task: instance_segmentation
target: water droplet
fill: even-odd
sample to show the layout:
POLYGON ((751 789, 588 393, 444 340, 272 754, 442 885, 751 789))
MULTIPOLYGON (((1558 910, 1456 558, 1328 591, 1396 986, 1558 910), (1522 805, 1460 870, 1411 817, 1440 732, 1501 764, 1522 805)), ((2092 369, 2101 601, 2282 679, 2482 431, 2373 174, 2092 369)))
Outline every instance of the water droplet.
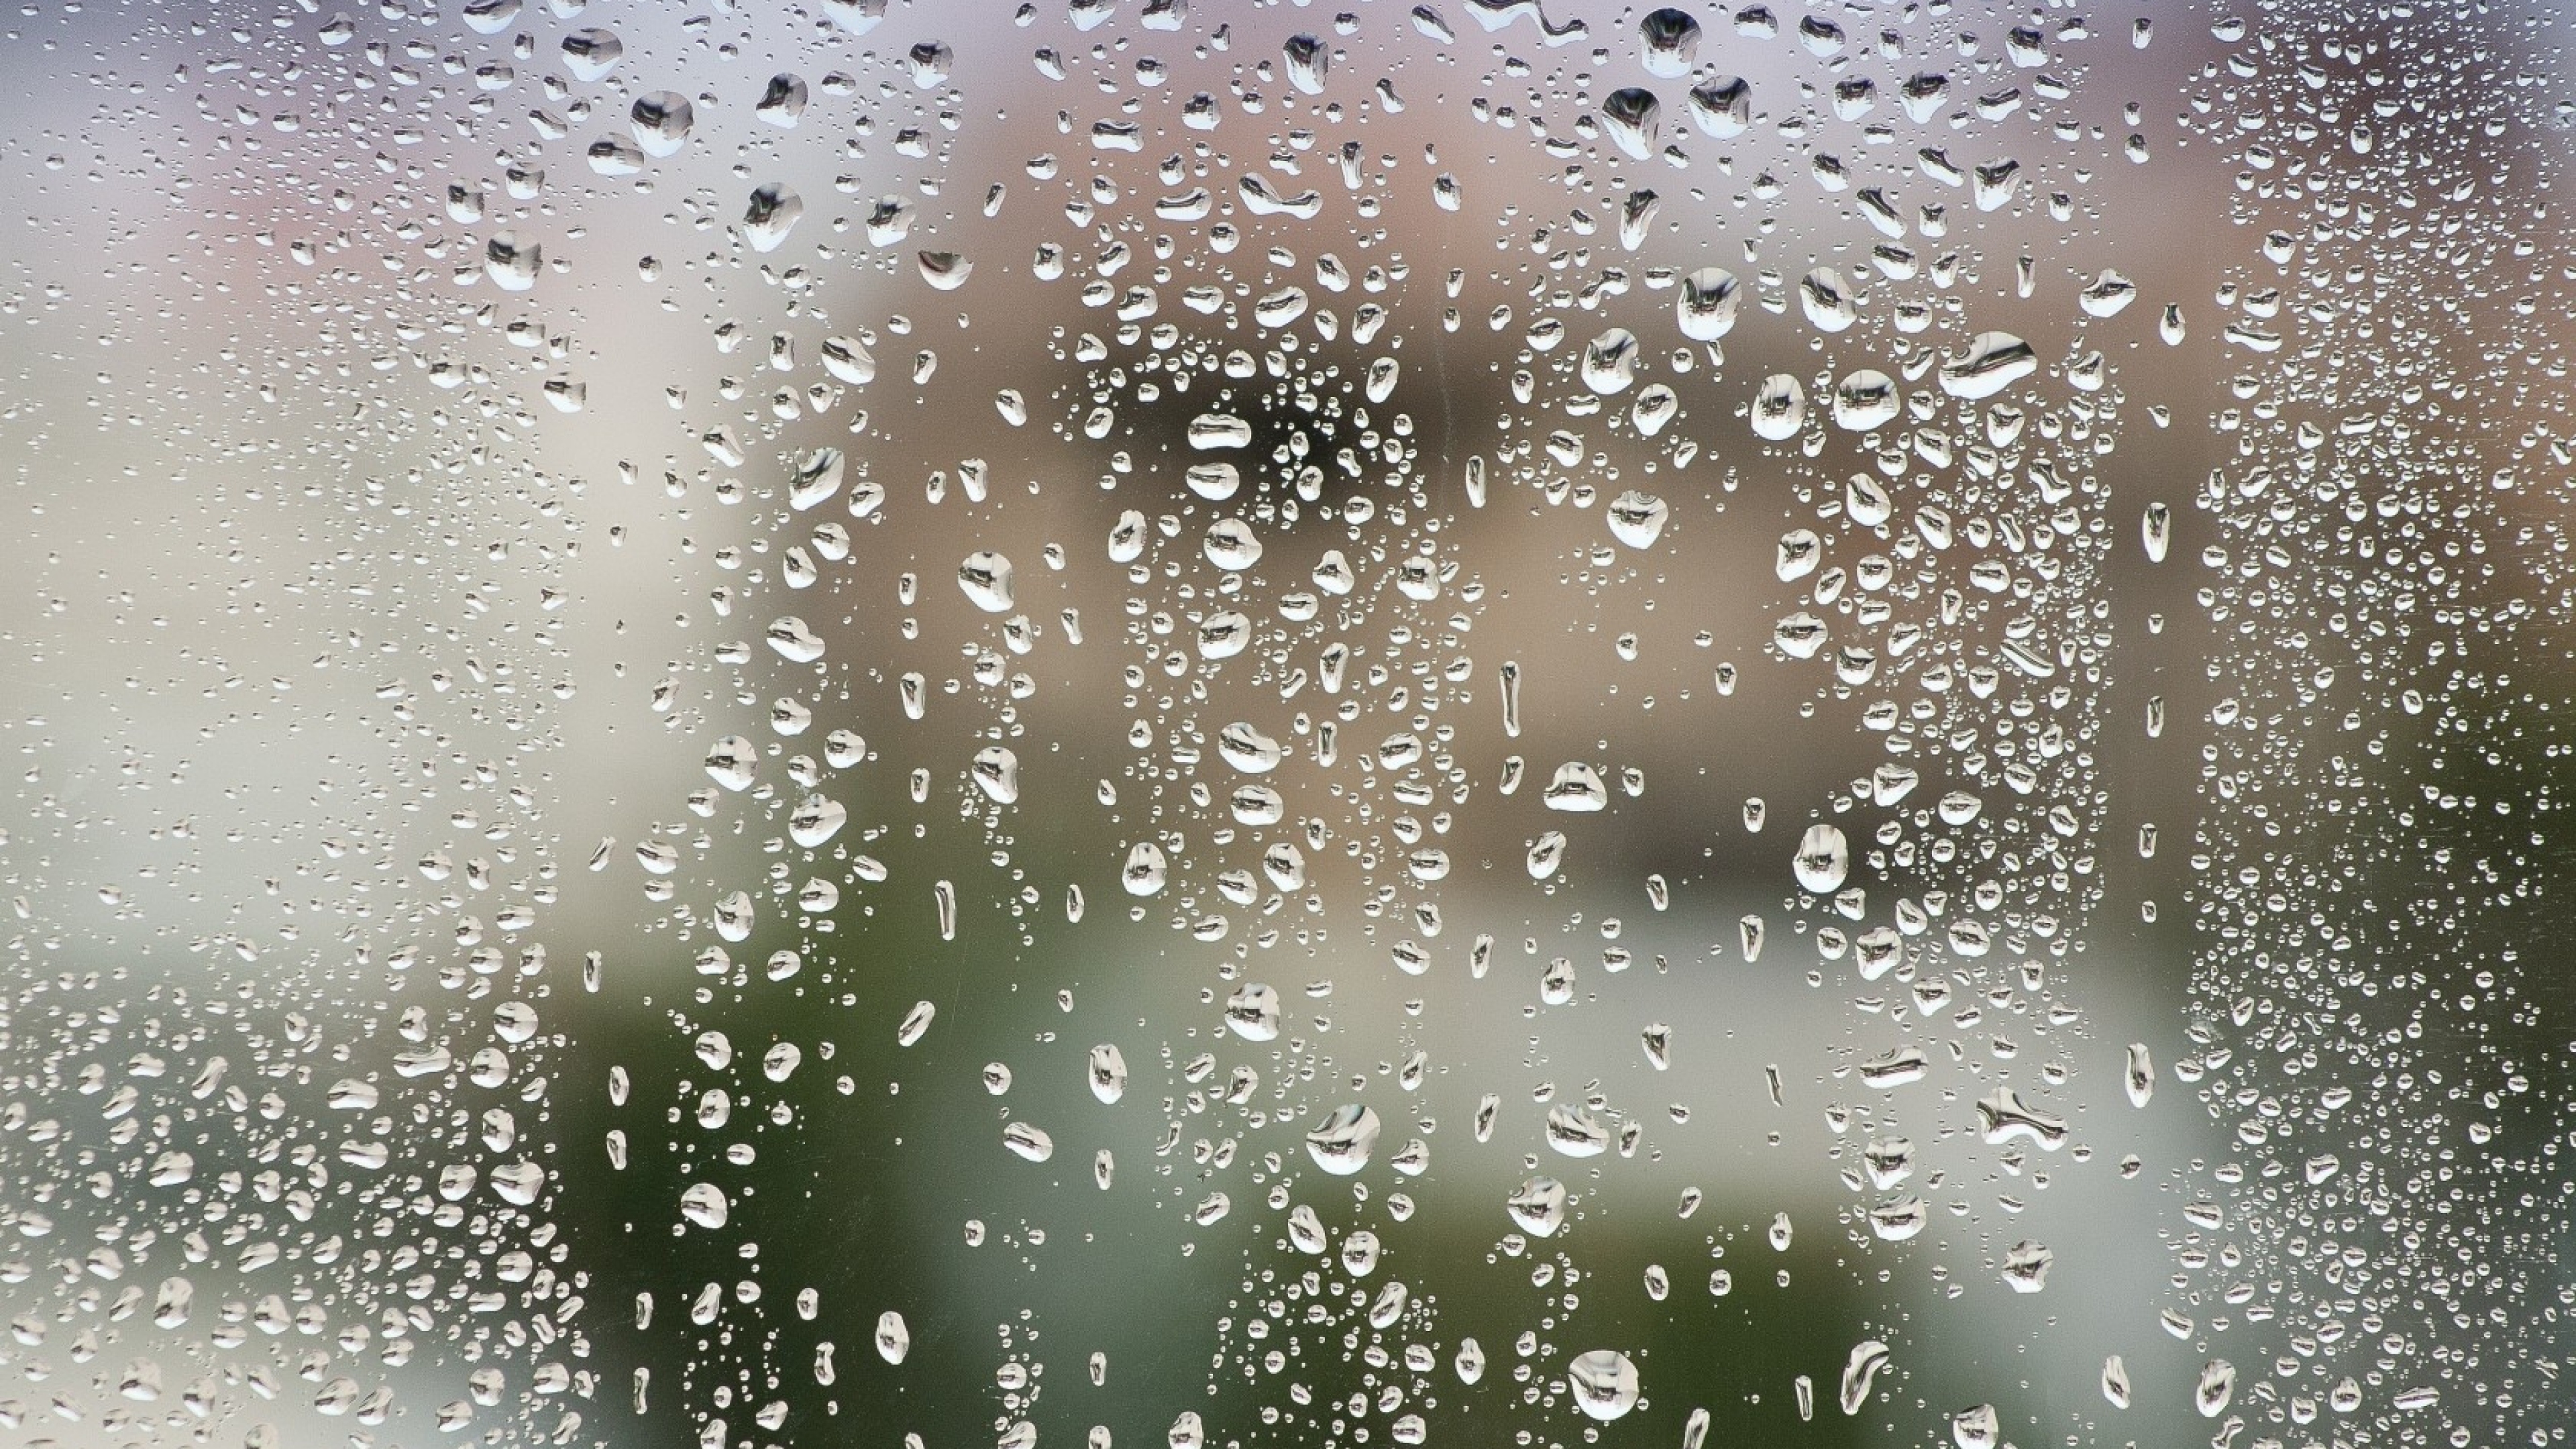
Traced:
POLYGON ((838 448, 821 447, 806 455, 800 462, 790 482, 789 499, 792 508, 799 511, 809 510, 830 498, 841 488, 846 469, 844 456, 838 448))
POLYGON ((1613 327, 1605 330, 1585 345, 1579 365, 1579 373, 1586 387, 1595 394, 1605 396, 1624 391, 1632 385, 1640 356, 1640 344, 1633 333, 1624 328, 1613 327))
POLYGON ((960 564, 957 575, 960 588, 971 603, 988 613, 1004 613, 1015 607, 1015 571, 1010 560, 998 552, 979 551, 969 554, 960 564))
POLYGON ((1810 271, 1801 279, 1798 294, 1801 307, 1810 324, 1823 332, 1838 333, 1851 327, 1858 319, 1857 306, 1848 284, 1835 268, 1820 267, 1810 271))
POLYGON ((894 1309, 882 1312, 877 1322, 873 1338, 874 1344, 880 1356, 888 1365, 900 1366, 910 1351, 911 1341, 907 1324, 903 1316, 894 1309))
POLYGON ((1795 875, 1802 889, 1820 896, 1829 895, 1839 889, 1849 873, 1849 848, 1847 838, 1841 830, 1829 823, 1820 822, 1809 827, 1802 836, 1793 862, 1795 875))
POLYGON ((1335 1109, 1304 1136, 1308 1152, 1317 1165, 1336 1176, 1358 1173, 1368 1162, 1381 1132, 1380 1120, 1372 1108, 1358 1104, 1346 1104, 1335 1109))
POLYGON ((742 736, 728 735, 717 741, 704 758, 703 765, 710 778, 728 790, 738 791, 746 789, 755 781, 759 754, 756 746, 742 736))
POLYGON ((1580 1107, 1569 1103, 1562 1103, 1550 1108, 1545 1120, 1545 1135, 1548 1145, 1559 1154, 1573 1158, 1595 1157, 1607 1150, 1610 1139, 1610 1129, 1580 1107))
POLYGON ((1835 424, 1848 431, 1872 431, 1896 419, 1901 409, 1901 398, 1894 380, 1885 373, 1862 368, 1845 375, 1836 385, 1832 407, 1835 424))
POLYGON ((2133 1106, 2144 1108, 2152 1097, 2155 1083, 2155 1072, 2149 1049, 2144 1043, 2133 1043, 2127 1046, 2124 1079, 2126 1094, 2133 1106))
POLYGON ((1623 1417, 1636 1406, 1641 1392, 1638 1371, 1630 1357, 1612 1350, 1597 1350, 1577 1355, 1568 1366, 1568 1384, 1577 1407, 1587 1418, 1606 1423, 1623 1417))
POLYGON ((1663 1022, 1653 1022, 1642 1029, 1641 1039, 1648 1061, 1658 1071, 1668 1070, 1671 1063, 1671 1028, 1663 1022))
POLYGON ((780 657, 795 663, 811 663, 821 658, 827 650, 822 638, 796 616, 781 616, 764 629, 764 639, 780 657))
POLYGON ((1279 1034, 1281 1021, 1280 999, 1275 989, 1265 984, 1251 983, 1240 987, 1228 997, 1224 1010, 1224 1019, 1227 1026, 1245 1040, 1260 1042, 1275 1040, 1279 1034))
POLYGON ((1797 378, 1787 373, 1775 373, 1766 377, 1756 390, 1751 403, 1751 425, 1755 434, 1766 441, 1779 442, 1795 437, 1802 429, 1805 418, 1805 392, 1797 378))
POLYGON ((2214 1418, 2225 1410, 2232 1398, 2236 1376, 2234 1366, 2227 1360, 2214 1358, 2205 1362, 2197 1376, 2194 1389, 2194 1404, 2203 1417, 2214 1418))
POLYGON ((1263 544, 1250 523, 1238 518, 1221 519, 1209 527, 1204 540, 1204 551, 1209 561, 1220 569, 1239 571, 1251 569, 1263 555, 1263 544))
POLYGON ((1705 135, 1722 140, 1742 135, 1751 125, 1750 86, 1742 77, 1729 75, 1716 77, 1691 90, 1688 99, 1693 122, 1705 135))
POLYGON ((1095 1098, 1105 1104, 1116 1104, 1123 1096, 1128 1078, 1127 1064, 1117 1046, 1105 1043, 1094 1046, 1089 1053, 1086 1079, 1095 1098))
POLYGON ((1248 774, 1266 774, 1276 769, 1285 758, 1285 752, 1279 742, 1246 722, 1239 721, 1226 725, 1218 734, 1218 752, 1233 768, 1248 774))
POLYGON ((2013 1088, 2005 1086, 1977 1102, 1976 1111, 1983 1140, 1993 1146, 2017 1139, 2035 1142, 2045 1150, 2054 1151, 2066 1145, 2070 1130, 2065 1120, 2034 1108, 2023 1102, 2013 1088))
POLYGON ((2123 274, 2115 269, 2105 268, 2079 292, 2079 306, 2086 315, 2098 319, 2106 319, 2117 315, 2135 300, 2137 293, 2134 284, 2123 274))
POLYGON ((1040 1163, 1047 1161, 1053 1155, 1054 1145, 1051 1136, 1039 1128, 1022 1121, 1013 1121, 1005 1125, 1003 1136, 1005 1146, 1014 1154, 1029 1162, 1040 1163))
POLYGON ((689 141, 694 123, 694 108, 686 98, 672 91, 656 90, 637 97, 630 109, 630 126, 637 144, 647 156, 665 158, 678 154, 689 141))
POLYGON ((1929 1210, 1919 1197, 1909 1196, 1871 1208, 1869 1212, 1869 1224, 1872 1235, 1883 1242, 1907 1242, 1920 1234, 1929 1221, 1929 1210))
POLYGON ((502 290, 517 292, 533 289, 542 266, 542 247, 535 241, 523 241, 512 232, 505 230, 494 233, 485 246, 485 271, 490 280, 502 290))
POLYGON ((2008 1250, 2001 1272, 2008 1288, 2017 1293, 2035 1293, 2044 1290, 2048 1270, 2053 1261, 2053 1252, 2045 1246, 2025 1239, 2008 1250))
POLYGON ((1602 98, 1599 114, 1601 124, 1618 148, 1632 159, 1645 160, 1654 154, 1661 113, 1660 103, 1653 92, 1640 88, 1621 88, 1602 98))
POLYGON ((1670 506, 1660 497, 1630 489, 1620 494, 1608 507, 1606 518, 1612 536, 1630 548, 1641 550, 1651 548, 1658 540, 1670 516, 1670 506))
POLYGON ((809 91, 806 82, 796 74, 783 72, 772 76, 754 107, 755 115, 764 122, 782 128, 792 128, 797 125, 808 103, 809 91))
POLYGON ((612 32, 604 28, 586 27, 567 33, 560 45, 567 70, 575 80, 587 83, 604 79, 624 55, 624 43, 612 32))
POLYGON ((957 252, 938 250, 923 250, 916 254, 917 271, 925 283, 940 291, 953 291, 963 286, 971 277, 974 267, 972 260, 957 252))
POLYGON ((1878 1340, 1863 1340, 1850 1350, 1841 1376, 1839 1404, 1843 1414, 1856 1416, 1867 1402, 1877 1374, 1889 1363, 1890 1354, 1887 1346, 1878 1340))
POLYGON ((750 195, 743 218, 743 237, 755 250, 764 253, 776 250, 801 218, 805 207, 800 195, 783 183, 772 182, 758 187, 750 195))
POLYGON ((1323 93, 1331 56, 1330 48, 1313 35, 1298 34, 1290 37, 1284 44, 1284 69, 1291 85, 1303 95, 1319 95, 1323 93))
POLYGON ((2013 334, 1997 331, 1976 333, 1960 357, 1944 360, 1938 371, 1939 385, 1945 394, 1967 400, 1980 400, 1996 395, 2015 382, 2031 375, 2038 369, 2038 360, 2027 343, 2013 334))
POLYGON ((691 1225, 710 1230, 722 1228, 729 1217, 729 1206, 722 1190, 713 1184, 701 1182, 690 1185, 680 1196, 680 1213, 691 1225))
POLYGON ((1671 7, 1663 7, 1650 12, 1640 20, 1641 63, 1650 74, 1666 78, 1677 78, 1689 74, 1696 64, 1701 32, 1698 22, 1687 12, 1671 7))

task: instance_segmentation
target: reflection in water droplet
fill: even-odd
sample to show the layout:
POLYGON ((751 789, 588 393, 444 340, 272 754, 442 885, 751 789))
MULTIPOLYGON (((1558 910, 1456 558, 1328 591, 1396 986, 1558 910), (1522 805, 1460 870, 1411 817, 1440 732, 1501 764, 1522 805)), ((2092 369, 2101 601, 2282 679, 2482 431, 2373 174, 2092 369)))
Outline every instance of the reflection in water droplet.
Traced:
POLYGON ((1943 361, 1937 374, 1942 391, 1953 397, 1973 401, 1990 397, 2037 371, 2039 361, 2027 343, 2013 334, 1997 331, 1978 333, 1959 357, 1943 361))
POLYGON ((1640 62, 1648 72, 1659 77, 1674 78, 1688 75, 1696 64, 1701 38, 1699 23, 1687 12, 1670 6, 1648 12, 1639 22, 1640 62))
POLYGON ((1611 1129, 1574 1104, 1560 1104, 1550 1108, 1545 1120, 1545 1136, 1548 1145, 1559 1154, 1573 1158, 1595 1157, 1608 1149, 1611 1129))
POLYGON ((534 241, 523 241, 515 233, 505 230, 494 233, 485 246, 485 271, 490 280, 502 290, 516 292, 533 289, 542 265, 542 246, 534 241))
POLYGON ((690 1185, 681 1195, 680 1210, 682 1217, 696 1227, 709 1230, 721 1229, 728 1220, 729 1206, 721 1189, 712 1184, 700 1182, 690 1185))
POLYGON ((990 801, 1005 805, 1017 803, 1020 794, 1018 758, 1014 752, 1003 746, 987 746, 975 754, 969 773, 975 785, 990 801))
POLYGON ((1988 1144, 1998 1145, 2018 1139, 2034 1142, 2045 1150, 2054 1151, 2065 1146, 2070 1134, 2070 1127, 2064 1120, 2025 1104, 2013 1088, 2004 1085, 1977 1102, 1975 1108, 1981 1134, 1988 1144))
POLYGON ((1678 326, 1686 338, 1705 342, 1724 337, 1735 325, 1739 304, 1739 285, 1734 275, 1722 267, 1702 267, 1683 276, 1675 304, 1678 326))
POLYGON ((1229 996, 1224 1009, 1225 1024, 1239 1036, 1249 1041, 1264 1042, 1276 1039, 1280 1030, 1281 1014, 1280 1001, 1276 990, 1266 984, 1250 983, 1239 988, 1229 996))
POLYGON ((968 555, 960 565, 957 574, 960 589, 975 606, 989 613, 1005 613, 1015 606, 1015 576, 1012 561, 997 552, 979 551, 968 555))
POLYGON ((757 252, 771 252, 781 246, 803 214, 804 202, 795 191, 782 183, 769 183, 755 189, 750 195, 743 218, 743 237, 757 252))
POLYGON ((1851 1348, 1842 1372, 1839 1393, 1839 1406, 1845 1415, 1858 1415, 1866 1403, 1877 1375, 1889 1363, 1890 1353, 1887 1345, 1876 1340, 1864 1340, 1851 1348))
POLYGON ((631 130, 639 147, 647 156, 666 158, 679 154, 689 140, 695 121, 694 107, 685 97, 669 90, 656 90, 637 97, 630 109, 631 130))
POLYGON ((1092 1047, 1087 1062, 1087 1079, 1094 1097, 1104 1104, 1116 1104, 1123 1096, 1128 1078, 1128 1071, 1125 1059, 1117 1046, 1105 1043, 1092 1047))
POLYGON ((1765 378, 1756 390, 1751 403, 1751 425, 1755 434, 1766 441, 1779 442, 1795 437, 1803 428, 1805 417, 1805 392, 1797 378, 1787 373, 1775 373, 1765 378))
POLYGON ((586 27, 567 33, 560 45, 567 70, 575 80, 587 83, 604 79, 624 55, 624 45, 614 32, 598 27, 586 27))
POLYGON ((1641 550, 1652 548, 1659 538, 1670 516, 1670 508, 1662 498, 1630 489, 1612 500, 1607 512, 1607 522, 1612 535, 1629 548, 1641 550))
POLYGON ((1568 1384, 1577 1407, 1589 1418, 1606 1423, 1623 1417, 1635 1407, 1640 1395, 1639 1373, 1632 1359, 1613 1350, 1597 1350, 1577 1355, 1568 1366, 1568 1384))
POLYGON ((1369 1162, 1382 1128, 1374 1109, 1358 1104, 1346 1104, 1331 1111, 1322 1121, 1304 1135, 1309 1156, 1325 1171, 1338 1175, 1348 1175, 1359 1171, 1369 1162))
POLYGON ((1857 307, 1848 284, 1836 268, 1820 267, 1810 271, 1801 279, 1798 294, 1802 309, 1810 324, 1823 332, 1836 333, 1849 329, 1858 319, 1857 307))
POLYGON ((1644 160, 1654 154, 1661 113, 1661 104, 1653 92, 1640 88, 1624 88, 1612 92, 1602 100, 1598 114, 1603 127, 1618 148, 1632 159, 1644 160))
POLYGON ((1692 89, 1688 99, 1693 122, 1705 135, 1722 140, 1742 135, 1751 125, 1751 87, 1741 76, 1720 76, 1692 89))
POLYGON ((2194 1404, 2201 1416, 2213 1418, 2225 1411, 2232 1399, 2236 1377, 2235 1367, 2227 1360, 2214 1358, 2205 1362, 2197 1376, 2194 1388, 2194 1404))
POLYGON ((1030 1162, 1044 1162, 1053 1155, 1054 1145, 1051 1136, 1042 1130, 1025 1122, 1013 1121, 1005 1126, 1003 1136, 1005 1146, 1014 1154, 1030 1162))
POLYGON ((1553 1235, 1564 1223, 1567 1203, 1567 1191, 1562 1183, 1550 1177, 1534 1176, 1524 1181, 1507 1199, 1506 1207, 1511 1219, 1532 1236, 1545 1237, 1553 1235))
POLYGON ((1895 420, 1901 409, 1901 399, 1894 380, 1884 373, 1862 368, 1847 374, 1836 384, 1832 405, 1835 424, 1848 431, 1864 432, 1873 430, 1895 420))
POLYGON ((1839 889, 1848 875, 1850 858, 1847 838, 1838 827, 1821 822, 1809 827, 1802 836, 1794 860, 1795 875, 1801 888, 1818 895, 1827 895, 1839 889))
POLYGON ((2008 1288, 2018 1293, 2035 1293, 2044 1290, 2048 1270, 2053 1261, 2053 1252, 2043 1245, 2026 1240, 2014 1245, 2007 1253, 2001 1272, 2008 1288))

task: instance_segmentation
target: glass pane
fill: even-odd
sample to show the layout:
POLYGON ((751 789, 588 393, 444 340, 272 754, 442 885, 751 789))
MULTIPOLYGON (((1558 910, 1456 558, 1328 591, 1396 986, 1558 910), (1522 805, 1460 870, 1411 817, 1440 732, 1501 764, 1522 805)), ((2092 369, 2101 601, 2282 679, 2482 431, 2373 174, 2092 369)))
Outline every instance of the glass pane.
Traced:
POLYGON ((8 498, 0 1103, 0 1442, 34 1445, 1209 1446, 1438 1444, 2554 1445, 2570 1417, 2571 991, 2555 957, 2576 686, 2569 618, 2564 39, 2549 6, 1623 5, 1587 0, 619 3, 615 0, 267 0, 211 7, 34 0, 4 20, 0 392, 8 498))

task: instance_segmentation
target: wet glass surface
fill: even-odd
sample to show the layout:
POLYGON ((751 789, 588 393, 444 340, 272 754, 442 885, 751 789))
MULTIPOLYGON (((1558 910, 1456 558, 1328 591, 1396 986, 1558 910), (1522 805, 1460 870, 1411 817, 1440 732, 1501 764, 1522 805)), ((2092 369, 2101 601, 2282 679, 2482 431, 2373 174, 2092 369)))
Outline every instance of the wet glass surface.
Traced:
POLYGON ((0 1444, 303 1446, 1664 1445, 2553 1446, 2571 1423, 2576 992, 2561 965, 2576 669, 2570 620, 2566 20, 2545 6, 1426 3, 516 0, 29 3, 0 18, 0 432, 12 525, 0 531, 0 832, 0 1444))

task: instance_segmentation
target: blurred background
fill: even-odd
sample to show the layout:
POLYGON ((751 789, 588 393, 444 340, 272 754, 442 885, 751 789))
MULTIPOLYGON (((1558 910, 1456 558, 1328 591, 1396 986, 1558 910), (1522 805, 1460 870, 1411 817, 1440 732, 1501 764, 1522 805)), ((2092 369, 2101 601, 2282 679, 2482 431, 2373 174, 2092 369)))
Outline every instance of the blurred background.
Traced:
POLYGON ((5 21, 0 423, 20 526, 6 533, 8 992, 0 1012, 0 1437, 27 1445, 1269 1443, 1655 1441, 2548 1445, 2565 1434, 2570 995, 2552 961, 2567 668, 2562 50, 2553 14, 1844 7, 1171 3, 114 5, 35 2, 5 21))

